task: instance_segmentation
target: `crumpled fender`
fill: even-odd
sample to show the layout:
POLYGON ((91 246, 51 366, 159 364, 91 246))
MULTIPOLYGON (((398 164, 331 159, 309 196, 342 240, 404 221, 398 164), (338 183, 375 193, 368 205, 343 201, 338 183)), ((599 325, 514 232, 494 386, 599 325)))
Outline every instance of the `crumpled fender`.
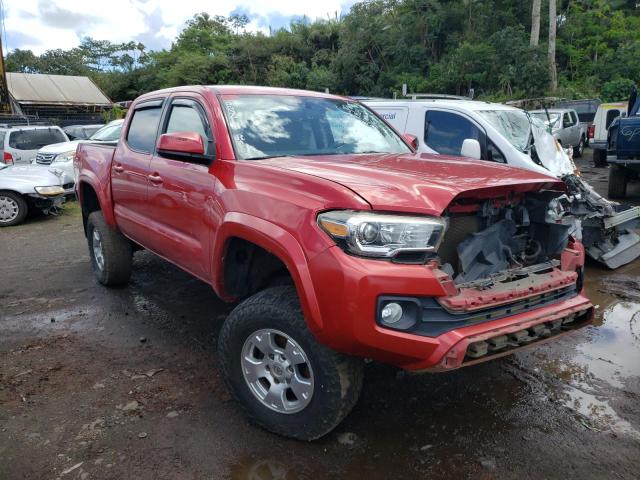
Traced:
POLYGON ((277 257, 283 262, 293 278, 294 282, 306 321, 311 331, 318 331, 322 329, 322 321, 319 307, 308 266, 308 260, 301 245, 293 235, 281 227, 258 217, 238 212, 230 212, 225 215, 219 230, 215 233, 212 259, 213 287, 217 294, 224 299, 233 299, 225 292, 224 281, 224 258, 229 239, 236 237, 252 242, 277 257))

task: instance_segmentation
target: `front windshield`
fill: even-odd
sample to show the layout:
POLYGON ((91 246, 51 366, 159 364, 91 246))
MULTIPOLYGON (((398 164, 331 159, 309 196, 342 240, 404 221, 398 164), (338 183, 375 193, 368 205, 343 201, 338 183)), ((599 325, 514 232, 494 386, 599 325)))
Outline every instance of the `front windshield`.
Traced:
POLYGON ((555 113, 549 112, 547 117, 547 112, 533 112, 535 113, 530 113, 533 117, 538 119, 548 126, 555 126, 558 122, 561 116, 559 113, 555 113))
POLYGON ((337 99, 314 97, 275 95, 224 95, 223 100, 225 114, 238 159, 248 160, 282 156, 305 155, 329 155, 371 153, 410 153, 410 149, 394 131, 374 114, 358 103, 337 99))
POLYGON ((477 112, 484 118, 517 149, 524 152, 528 147, 530 139, 530 122, 529 117, 523 110, 485 110, 477 112))
POLYGON ((120 122, 116 124, 109 124, 103 127, 93 134, 88 140, 101 141, 116 141, 119 139, 123 124, 123 122, 120 122))

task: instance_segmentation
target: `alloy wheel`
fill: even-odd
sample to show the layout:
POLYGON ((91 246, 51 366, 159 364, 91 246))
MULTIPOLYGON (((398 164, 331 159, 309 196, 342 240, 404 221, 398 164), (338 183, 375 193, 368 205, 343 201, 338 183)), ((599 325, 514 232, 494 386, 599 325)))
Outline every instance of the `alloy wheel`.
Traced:
POLYGON ((283 332, 273 329, 261 329, 250 335, 244 343, 241 354, 241 365, 244 378, 252 394, 265 406, 279 413, 290 414, 299 412, 309 405, 313 395, 314 385, 314 375, 307 355, 295 340, 283 332))
POLYGON ((100 234, 97 229, 94 228, 92 238, 92 247, 95 261, 96 265, 101 272, 104 268, 105 261, 102 240, 100 234))

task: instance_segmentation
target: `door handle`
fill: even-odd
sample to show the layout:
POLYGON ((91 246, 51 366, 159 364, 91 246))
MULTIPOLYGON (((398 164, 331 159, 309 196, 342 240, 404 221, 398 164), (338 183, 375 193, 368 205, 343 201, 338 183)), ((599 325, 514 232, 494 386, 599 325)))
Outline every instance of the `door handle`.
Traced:
POLYGON ((118 164, 116 164, 113 166, 113 170, 118 173, 120 173, 124 172, 124 167, 118 164))
POLYGON ((149 174, 148 177, 149 181, 154 184, 157 185, 161 184, 163 181, 162 177, 160 175, 156 174, 149 174))

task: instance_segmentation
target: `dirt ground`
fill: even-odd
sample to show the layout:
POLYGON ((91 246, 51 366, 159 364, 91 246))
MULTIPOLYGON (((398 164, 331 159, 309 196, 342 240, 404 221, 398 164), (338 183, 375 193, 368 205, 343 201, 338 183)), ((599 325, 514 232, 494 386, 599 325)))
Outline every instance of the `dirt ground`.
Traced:
MULTIPOLYGON (((311 444, 278 438, 248 423, 230 397, 220 377, 214 345, 221 323, 232 307, 220 302, 207 286, 147 252, 136 253, 133 280, 127 289, 106 289, 97 284, 92 274, 77 205, 70 203, 64 215, 56 218, 35 218, 20 226, 0 230, 0 479, 40 479, 63 478, 96 479, 293 479, 532 478, 639 478, 640 440, 640 261, 612 273, 590 262, 587 269, 587 293, 598 307, 596 325, 512 357, 445 374, 410 375, 383 365, 367 364, 364 393, 354 411, 335 432, 311 444)), ((600 190, 606 191, 606 169, 588 168, 589 156, 581 163, 585 176, 600 190)), ((630 200, 640 205, 640 195, 630 200)))

